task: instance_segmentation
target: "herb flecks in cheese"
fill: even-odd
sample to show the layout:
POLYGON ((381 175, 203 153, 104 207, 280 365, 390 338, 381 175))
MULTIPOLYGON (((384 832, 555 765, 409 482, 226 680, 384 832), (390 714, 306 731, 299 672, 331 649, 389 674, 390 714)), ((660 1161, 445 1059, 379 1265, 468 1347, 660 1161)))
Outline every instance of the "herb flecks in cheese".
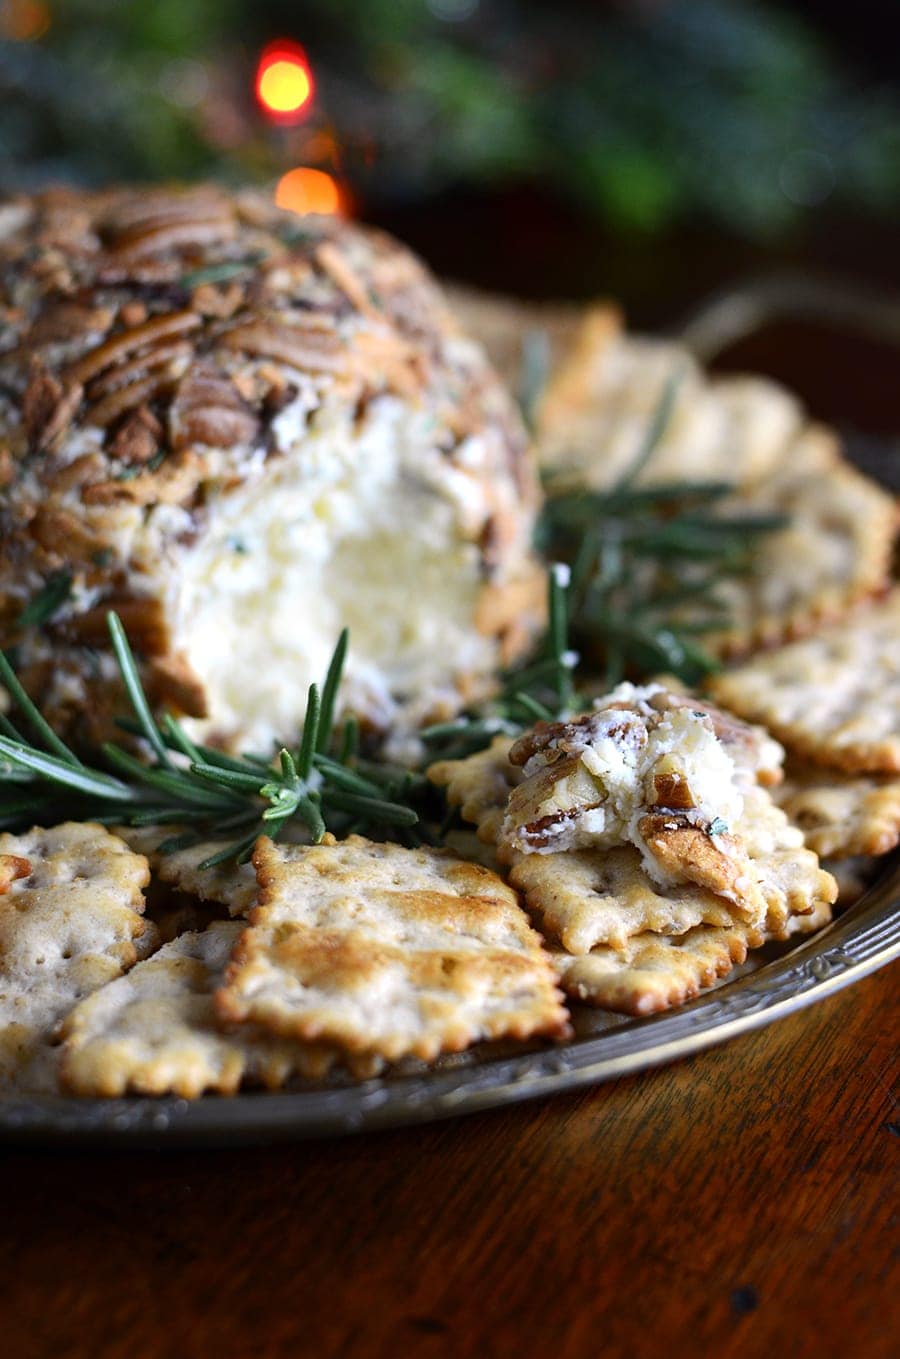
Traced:
POLYGON ((656 684, 638 688, 625 684, 596 702, 595 709, 569 722, 539 724, 512 747, 509 760, 523 769, 524 779, 510 793, 500 838, 501 851, 509 854, 549 854, 582 849, 610 849, 627 843, 637 847, 648 875, 659 884, 694 880, 730 897, 754 895, 758 890, 739 831, 746 790, 755 783, 759 765, 771 767, 772 752, 759 734, 656 684))

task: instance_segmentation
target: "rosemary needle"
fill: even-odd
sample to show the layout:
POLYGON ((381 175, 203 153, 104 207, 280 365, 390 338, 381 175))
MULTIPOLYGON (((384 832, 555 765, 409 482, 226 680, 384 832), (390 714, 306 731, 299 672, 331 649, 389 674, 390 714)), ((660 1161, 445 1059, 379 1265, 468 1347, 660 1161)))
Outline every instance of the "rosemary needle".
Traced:
POLYGON ((260 833, 276 836, 292 819, 302 821, 313 843, 320 841, 328 828, 342 835, 351 823, 379 836, 389 827, 412 828, 419 816, 408 800, 396 801, 392 791, 403 787, 392 770, 380 781, 357 772, 355 727, 348 723, 339 735, 333 731, 333 717, 348 645, 346 632, 339 638, 322 691, 311 685, 297 754, 284 748, 270 762, 255 756, 233 756, 192 741, 174 716, 153 717, 122 622, 111 612, 108 623, 113 653, 134 715, 121 725, 144 740, 146 758, 140 758, 116 743, 106 742, 99 752, 107 768, 94 768, 82 762, 53 730, 24 689, 7 657, 0 653, 0 679, 32 736, 25 735, 6 714, 0 720, 0 827, 16 828, 40 816, 92 818, 114 823, 177 825, 187 828, 166 843, 183 845, 230 830, 241 832, 239 838, 209 860, 209 864, 246 856, 260 833))

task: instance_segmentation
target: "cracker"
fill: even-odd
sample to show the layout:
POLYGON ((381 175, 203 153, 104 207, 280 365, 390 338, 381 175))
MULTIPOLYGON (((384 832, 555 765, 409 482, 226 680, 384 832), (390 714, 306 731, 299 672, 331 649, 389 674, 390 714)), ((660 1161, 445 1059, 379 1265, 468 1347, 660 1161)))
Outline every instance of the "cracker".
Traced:
POLYGON ((255 903, 257 894, 255 873, 251 863, 239 864, 229 861, 204 869, 199 866, 207 859, 217 854, 232 842, 224 840, 209 840, 169 853, 159 853, 159 847, 172 835, 177 833, 171 826, 136 827, 119 827, 119 834, 134 848, 145 854, 155 875, 164 883, 197 897, 203 902, 210 902, 225 906, 232 917, 244 917, 255 903))
POLYGON ((585 954, 601 944, 622 950, 633 936, 650 932, 677 936, 701 924, 725 928, 740 926, 750 931, 765 930, 774 937, 782 937, 792 916, 814 912, 820 903, 831 904, 837 892, 834 880, 820 867, 816 854, 802 847, 802 835, 772 801, 769 792, 759 786, 745 791, 743 815, 736 828, 742 837, 759 892, 740 904, 693 883, 660 885, 649 878, 636 848, 625 846, 611 850, 579 850, 550 855, 515 855, 508 878, 524 895, 527 904, 544 931, 559 939, 571 954, 585 954))
POLYGON ((195 1098, 208 1090, 231 1095, 244 1083, 279 1088, 294 1073, 313 1080, 323 1079, 338 1058, 334 1048, 279 1039, 250 1026, 226 1033, 216 1019, 213 998, 235 945, 244 928, 242 922, 219 921, 200 932, 188 932, 163 946, 156 954, 72 1009, 62 1025, 61 1082, 69 1092, 84 1096, 116 1097, 129 1093, 195 1098))
POLYGON ((479 839, 487 844, 496 845, 510 792, 525 778, 522 769, 511 765, 509 754, 514 742, 512 737, 500 735, 494 738, 489 747, 463 759, 437 762, 428 767, 427 776, 436 786, 445 788, 449 806, 459 808, 462 818, 475 825, 479 839))
POLYGON ((884 601, 860 608, 849 617, 807 639, 758 656, 743 665, 714 678, 709 685, 716 699, 745 718, 763 723, 791 750, 813 761, 851 772, 900 773, 900 588, 895 588, 884 601))
POLYGON ((65 823, 49 829, 36 828, 22 835, 0 834, 0 863, 16 862, 14 878, 6 871, 6 889, 0 897, 0 1085, 33 1092, 56 1089, 56 1051, 53 1045, 59 1021, 78 1001, 119 976, 157 942, 154 928, 143 919, 144 902, 142 890, 150 877, 146 859, 131 852, 120 839, 94 823, 65 823))
POLYGON ((790 922, 796 916, 813 914, 823 905, 830 906, 836 898, 837 888, 833 878, 820 865, 816 854, 803 846, 803 833, 790 823, 784 811, 776 805, 769 790, 758 787, 745 790, 743 812, 739 826, 766 904, 765 927, 771 938, 783 938, 790 929, 790 922))
POLYGON ((551 855, 516 855, 509 871, 509 882, 521 891, 544 935, 556 936, 571 954, 586 955, 599 944, 619 950, 627 949, 632 937, 643 934, 680 935, 702 923, 726 928, 735 924, 732 903, 693 884, 672 884, 665 886, 652 882, 643 868, 638 850, 630 845, 608 850, 573 850, 551 855))
MULTIPOLYGON (((651 881, 642 868, 638 851, 630 846, 608 850, 580 849, 545 855, 506 853, 510 882, 525 894, 527 906, 542 927, 556 934, 571 952, 585 953, 599 943, 622 947, 627 939, 642 932, 682 933, 701 924, 729 927, 743 920, 746 924, 782 933, 791 914, 813 910, 818 899, 829 899, 834 883, 820 868, 816 856, 803 848, 803 837, 772 800, 766 789, 746 780, 742 783, 743 813, 736 827, 759 887, 735 903, 702 886, 682 884, 665 887, 651 881)), ((496 844, 512 789, 521 787, 522 769, 510 763, 511 740, 497 737, 490 748, 463 760, 443 762, 428 769, 430 779, 447 789, 448 801, 477 826, 480 840, 496 844)), ((727 715, 700 705, 718 724, 720 738, 747 774, 770 779, 777 773, 773 746, 756 728, 745 741, 746 728, 736 723, 730 732, 727 715)))
POLYGON ((785 783, 776 790, 775 798, 791 820, 803 831, 806 844, 820 856, 841 859, 851 857, 887 854, 900 842, 900 776, 865 774, 854 776, 797 760, 790 763, 785 783))
POLYGON ((719 582, 715 594, 729 609, 728 628, 704 635, 704 646, 716 656, 739 656, 752 649, 805 636, 824 623, 843 617, 857 602, 883 590, 889 581, 897 514, 894 498, 827 448, 833 436, 810 426, 803 436, 803 446, 796 444, 786 451, 784 464, 760 486, 722 503, 722 512, 737 516, 749 512, 785 514, 790 522, 759 541, 747 573, 719 582), (821 454, 816 453, 816 441, 823 443, 821 454))
POLYGON ((254 855, 261 894, 215 1001, 223 1020, 258 1023, 281 1035, 335 1043, 348 1052, 371 1052, 392 1061, 409 1054, 429 1061, 445 1051, 458 1051, 481 1039, 561 1035, 567 1032, 567 1018, 549 961, 510 888, 489 870, 432 849, 411 850, 354 837, 313 847, 281 847, 261 838, 254 855))
MULTIPOLYGON (((531 337, 540 337, 546 348, 546 358, 551 371, 557 366, 579 333, 585 309, 574 303, 527 303, 517 299, 452 284, 445 287, 447 301, 465 332, 483 346, 492 365, 514 394, 521 394, 527 358, 526 347, 531 337)), ((598 308, 607 317, 613 330, 619 327, 618 314, 613 308, 598 308)))
POLYGON ((715 593, 729 609, 729 627, 704 635, 704 645, 715 655, 734 656, 808 634, 823 622, 840 617, 857 602, 887 587, 897 519, 895 499, 841 458, 835 433, 808 421, 799 402, 783 388, 761 377, 709 378, 686 350, 672 343, 624 334, 611 314, 588 312, 575 339, 560 356, 537 408, 536 435, 542 463, 566 482, 602 491, 615 485, 634 463, 668 382, 679 375, 670 415, 655 449, 636 477, 638 486, 713 480, 734 484, 737 493, 715 509, 718 514, 784 513, 791 523, 760 541, 748 574, 720 582, 715 593))
POLYGON ((613 487, 635 462, 651 420, 671 379, 678 376, 670 418, 653 453, 638 475, 638 485, 649 485, 688 480, 722 480, 743 486, 756 484, 777 467, 790 440, 801 430, 804 418, 800 403, 779 385, 760 377, 709 379, 687 349, 671 342, 624 334, 615 313, 598 308, 588 312, 575 339, 560 356, 537 408, 536 433, 540 457, 545 468, 574 469, 578 480, 598 491, 613 487))
POLYGON ((565 993, 574 999, 604 1009, 635 1016, 646 1016, 693 1000, 701 990, 726 977, 734 967, 744 963, 750 950, 770 941, 818 931, 831 921, 831 905, 821 897, 806 914, 791 916, 778 934, 738 924, 728 926, 700 925, 675 936, 644 932, 630 937, 620 949, 603 944, 580 956, 549 944, 550 954, 565 993))
POLYGON ((696 997, 700 990, 727 975, 733 967, 745 961, 749 946, 763 942, 762 934, 751 934, 739 927, 699 926, 677 936, 642 934, 633 937, 622 950, 602 946, 581 957, 551 949, 552 961, 559 971, 563 988, 571 997, 600 1008, 635 1016, 646 1016, 686 1002, 696 997))

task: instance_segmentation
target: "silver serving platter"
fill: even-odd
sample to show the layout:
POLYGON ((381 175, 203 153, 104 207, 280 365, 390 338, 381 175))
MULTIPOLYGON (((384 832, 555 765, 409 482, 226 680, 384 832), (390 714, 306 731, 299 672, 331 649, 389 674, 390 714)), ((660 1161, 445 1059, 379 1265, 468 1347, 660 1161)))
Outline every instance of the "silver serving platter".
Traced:
POLYGON ((563 1045, 518 1051, 479 1048, 437 1065, 356 1084, 331 1085, 276 1094, 254 1093, 230 1097, 208 1096, 198 1100, 135 1098, 102 1101, 60 1098, 0 1101, 0 1141, 113 1144, 228 1144, 309 1138, 388 1128, 451 1117, 596 1084, 663 1065, 763 1027, 831 995, 900 956, 900 864, 896 864, 864 897, 835 923, 758 968, 721 985, 678 1010, 638 1021, 578 1009, 575 1038, 563 1045))
MULTIPOLYGON (((867 893, 831 926, 767 959, 767 949, 752 963, 693 1002, 674 1011, 637 1021, 575 1006, 575 1038, 560 1046, 481 1046, 429 1068, 417 1067, 358 1084, 332 1084, 275 1094, 255 1093, 195 1100, 139 1098, 100 1101, 69 1098, 0 1099, 0 1142, 87 1144, 236 1144, 330 1136, 432 1121, 589 1086, 670 1063, 765 1026, 828 997, 900 956, 900 861, 896 861, 867 893)), ((790 316, 827 320, 895 345, 900 343, 900 302, 869 295, 858 288, 802 278, 760 278, 704 302, 677 333, 704 363, 765 321, 790 316)), ((867 471, 890 482, 891 461, 883 458, 867 471)))

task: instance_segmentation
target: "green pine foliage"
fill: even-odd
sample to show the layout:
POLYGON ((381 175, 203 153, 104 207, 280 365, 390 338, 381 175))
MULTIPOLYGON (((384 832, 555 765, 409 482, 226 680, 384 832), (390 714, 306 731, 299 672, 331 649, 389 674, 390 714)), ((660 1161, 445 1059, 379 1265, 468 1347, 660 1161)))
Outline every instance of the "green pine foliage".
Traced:
POLYGON ((900 199, 900 104, 895 93, 855 81, 807 23, 770 4, 744 0, 673 0, 657 5, 588 6, 573 0, 304 0, 258 0, 251 8, 233 0, 49 1, 50 27, 36 42, 0 41, 0 180, 12 185, 62 177, 84 182, 211 175, 233 180, 266 180, 291 165, 322 157, 310 139, 317 130, 332 130, 340 148, 340 171, 370 198, 424 195, 451 185, 527 181, 567 196, 613 228, 658 232, 684 219, 705 220, 749 236, 772 237, 830 202, 860 212, 889 211, 900 199), (270 129, 252 102, 254 60, 265 43, 276 35, 298 39, 309 51, 319 90, 309 121, 290 131, 270 129))

